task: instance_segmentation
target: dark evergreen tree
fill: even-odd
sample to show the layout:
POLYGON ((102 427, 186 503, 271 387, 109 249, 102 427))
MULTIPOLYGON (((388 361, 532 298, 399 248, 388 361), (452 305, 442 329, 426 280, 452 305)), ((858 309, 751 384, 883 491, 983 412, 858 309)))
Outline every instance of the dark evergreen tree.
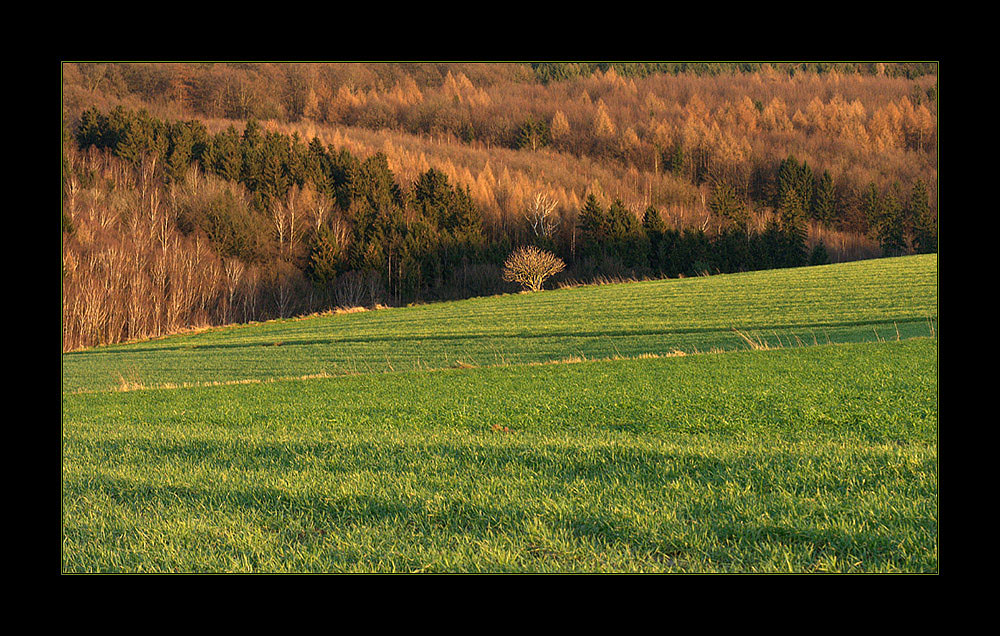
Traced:
POLYGON ((610 237, 609 223, 605 212, 593 194, 589 194, 578 217, 578 221, 580 232, 580 245, 578 252, 585 257, 595 257, 601 253, 603 247, 608 241, 610 237))
POLYGON ((905 222, 907 234, 913 235, 919 218, 925 216, 929 213, 929 201, 927 189, 925 184, 922 179, 917 179, 911 190, 909 199, 905 202, 905 222))
POLYGON ((905 233, 905 210, 900 198, 900 189, 897 182, 883 196, 881 217, 877 236, 884 254, 888 256, 897 256, 905 253, 906 248, 905 233))
POLYGON ((659 266, 659 273, 671 277, 677 277, 681 270, 676 269, 673 253, 679 240, 679 231, 668 228, 662 234, 656 254, 656 260, 659 266))
POLYGON ((776 254, 779 267, 790 267, 802 265, 806 262, 807 250, 806 242, 808 229, 805 209, 798 188, 787 188, 782 193, 778 211, 780 227, 782 235, 779 249, 776 254))
POLYGON ((478 245, 482 242, 482 217, 478 207, 473 200, 468 186, 462 188, 454 187, 446 220, 445 229, 469 246, 478 245))
POLYGON ((195 157, 194 146, 195 142, 194 129, 184 124, 177 124, 171 127, 168 142, 166 172, 168 180, 176 182, 183 182, 188 168, 195 157))
POLYGON ((289 147, 288 137, 276 133, 266 135, 261 146, 259 169, 257 180, 251 189, 261 202, 261 209, 267 209, 276 202, 283 200, 292 184, 292 179, 288 169, 289 147))
POLYGON ((682 231, 669 257, 670 261, 669 270, 688 276, 701 275, 711 271, 711 253, 709 241, 704 231, 687 228, 682 231))
POLYGON ((828 264, 830 261, 829 256, 823 241, 819 241, 813 248, 810 254, 808 264, 814 266, 828 264))
POLYGON ((782 204, 782 200, 786 197, 788 192, 797 189, 798 181, 798 164, 796 159, 790 155, 780 163, 777 173, 773 204, 775 208, 780 208, 782 204))
POLYGON ((402 207, 404 203, 403 194, 389 166, 387 157, 382 153, 377 153, 360 163, 359 169, 350 173, 348 187, 351 193, 352 201, 362 200, 374 210, 402 207))
POLYGON ((303 161, 303 169, 306 181, 312 184, 317 191, 332 199, 335 198, 335 185, 332 176, 332 162, 327 150, 318 138, 314 137, 310 142, 303 161))
POLYGON ((135 165, 139 164, 145 157, 154 156, 161 160, 165 160, 169 143, 166 127, 162 122, 152 120, 147 113, 143 110, 134 115, 116 109, 115 115, 121 113, 116 126, 117 130, 115 136, 117 140, 113 148, 115 154, 121 158, 135 165))
POLYGON ((684 150, 680 142, 676 142, 669 156, 665 161, 665 164, 673 174, 680 176, 684 173, 685 159, 685 155, 684 150))
POLYGON ((308 277, 315 283, 321 286, 331 286, 336 282, 338 274, 346 269, 344 249, 338 242, 333 233, 327 227, 323 227, 313 236, 310 246, 309 261, 306 272, 308 277))
POLYGON ((551 140, 550 128, 548 122, 543 119, 537 121, 529 117, 518 129, 515 142, 515 147, 521 149, 537 150, 550 144, 551 140))
POLYGON ((784 266, 783 259, 783 254, 785 243, 785 235, 777 221, 771 220, 766 225, 764 231, 757 235, 751 237, 751 260, 753 269, 770 269, 784 266))
POLYGON ((211 137, 207 144, 201 159, 202 169, 206 172, 215 174, 231 182, 239 182, 242 172, 242 166, 243 154, 241 148, 241 139, 239 134, 232 125, 227 129, 211 137))
POLYGON ((414 189, 414 204, 421 217, 439 232, 448 232, 455 236, 470 238, 480 235, 482 227, 481 216, 467 188, 458 188, 450 186, 446 174, 433 168, 420 175, 414 189))
POLYGON ((93 146, 103 148, 103 137, 107 124, 105 116, 95 107, 91 107, 83 112, 75 134, 75 138, 79 147, 83 149, 93 146))
POLYGON ((636 218, 625 206, 621 200, 616 199, 611 205, 607 211, 606 215, 609 238, 613 240, 624 240, 634 233, 638 227, 638 222, 636 218))
POLYGON ((661 237, 667 228, 666 224, 659 210, 653 206, 649 206, 644 213, 642 225, 646 232, 652 237, 661 237))
POLYGON ((333 194, 339 208, 346 210, 350 208, 354 195, 351 184, 357 180, 357 176, 361 169, 361 161, 344 148, 335 152, 331 150, 328 154, 330 160, 328 177, 333 194))
POLYGON ((240 142, 241 159, 240 164, 241 171, 239 181, 248 188, 250 192, 257 194, 262 188, 264 182, 263 173, 263 167, 265 159, 265 152, 262 129, 256 121, 251 119, 245 126, 240 142))
POLYGON ((804 233, 806 226, 806 213, 804 208, 803 201, 797 189, 788 189, 783 192, 779 202, 778 213, 779 222, 784 231, 792 233, 804 233))
POLYGON ((649 266, 654 275, 662 272, 662 264, 660 260, 660 246, 667 228, 666 224, 663 220, 659 210, 651 206, 644 211, 642 226, 649 243, 649 266))
POLYGON ((711 260, 712 270, 725 273, 744 271, 750 268, 750 243, 749 238, 745 230, 729 228, 722 231, 711 241, 711 260))
POLYGON ((795 191, 803 212, 808 213, 812 204, 815 185, 812 171, 805 161, 800 166, 795 157, 790 154, 780 165, 778 170, 775 197, 775 207, 781 207, 787 196, 789 191, 795 191))
POLYGON ((796 186, 804 208, 808 211, 812 204, 814 196, 815 185, 815 179, 812 170, 805 161, 798 168, 798 181, 796 186))
POLYGON ((287 147, 287 157, 285 163, 285 170, 290 182, 300 188, 304 186, 308 178, 309 158, 307 145, 302 140, 298 132, 293 132, 290 143, 287 147))
POLYGON ((740 200, 734 189, 728 183, 719 183, 712 190, 708 206, 714 214, 724 219, 735 228, 746 233, 749 218, 749 212, 744 202, 740 200))
POLYGON ((880 230, 884 215, 883 211, 882 198, 877 187, 874 182, 870 182, 861 195, 859 205, 861 214, 871 234, 877 236, 880 230))
POLYGON ((263 141, 263 128, 257 120, 252 118, 247 120, 242 137, 243 144, 249 147, 252 147, 263 141))
POLYGON ((824 171, 815 190, 812 205, 812 218, 826 226, 832 226, 838 216, 838 210, 837 195, 831 175, 828 171, 824 171))

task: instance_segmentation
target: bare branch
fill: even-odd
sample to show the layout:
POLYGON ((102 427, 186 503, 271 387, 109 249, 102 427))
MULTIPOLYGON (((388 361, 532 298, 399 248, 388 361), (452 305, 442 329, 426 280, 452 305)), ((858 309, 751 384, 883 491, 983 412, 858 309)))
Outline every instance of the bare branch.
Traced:
POLYGON ((503 273, 503 280, 520 284, 525 291, 537 291, 541 290, 545 280, 565 269, 565 263, 553 254, 533 246, 527 246, 516 250, 506 261, 503 273))
POLYGON ((558 227, 560 219, 555 214, 556 202, 543 193, 539 192, 529 204, 528 208, 525 210, 524 215, 535 236, 549 238, 558 227))

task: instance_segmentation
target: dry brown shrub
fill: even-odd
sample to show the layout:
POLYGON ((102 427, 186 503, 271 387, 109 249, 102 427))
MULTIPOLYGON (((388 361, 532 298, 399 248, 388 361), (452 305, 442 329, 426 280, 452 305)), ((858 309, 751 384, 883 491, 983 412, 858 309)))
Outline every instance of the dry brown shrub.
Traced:
POLYGON ((565 263, 553 254, 533 246, 525 246, 512 253, 505 263, 503 273, 503 280, 520 284, 525 291, 539 291, 547 279, 565 269, 565 263))

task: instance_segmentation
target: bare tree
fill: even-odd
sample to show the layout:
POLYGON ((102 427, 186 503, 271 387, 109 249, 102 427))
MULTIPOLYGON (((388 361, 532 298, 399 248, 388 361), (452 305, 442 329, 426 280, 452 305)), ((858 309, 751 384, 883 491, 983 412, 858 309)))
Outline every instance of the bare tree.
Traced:
POLYGON ((556 202, 545 194, 539 191, 529 203, 524 215, 535 236, 539 237, 550 238, 558 227, 560 219, 555 214, 556 202))
POLYGON ((330 215, 332 208, 332 202, 321 193, 310 190, 305 190, 304 204, 306 207, 306 214, 311 224, 312 232, 318 233, 327 219, 330 215))
POLYGON ((279 251, 284 251, 284 244, 286 233, 286 222, 284 205, 280 202, 276 200, 271 202, 269 209, 271 222, 275 230, 275 236, 277 237, 279 245, 279 251))
POLYGON ((71 152, 66 154, 66 166, 64 170, 65 179, 64 184, 66 198, 64 208, 67 212, 71 223, 75 220, 76 208, 76 200, 82 188, 76 172, 76 154, 71 152))
POLYGON ((245 266, 241 261, 234 259, 226 259, 224 263, 225 281, 227 297, 227 301, 225 315, 225 320, 232 320, 232 315, 238 290, 244 274, 245 266))
POLYGON ((533 246, 525 246, 512 253, 505 263, 503 273, 503 280, 520 284, 525 291, 539 291, 547 279, 563 270, 565 266, 564 262, 553 254, 533 246))
POLYGON ((301 191, 297 185, 293 185, 289 190, 284 208, 287 220, 289 252, 294 251, 300 231, 298 222, 302 213, 301 204, 304 199, 309 199, 309 194, 301 191))

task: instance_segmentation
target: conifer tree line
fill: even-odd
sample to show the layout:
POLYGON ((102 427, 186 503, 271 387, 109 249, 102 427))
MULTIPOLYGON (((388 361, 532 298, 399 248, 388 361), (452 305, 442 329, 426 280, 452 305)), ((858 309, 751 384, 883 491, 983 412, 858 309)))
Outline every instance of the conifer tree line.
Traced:
POLYGON ((606 204, 618 197, 633 210, 655 205, 687 225, 704 210, 709 189, 723 181, 756 208, 773 207, 772 185, 779 162, 791 155, 831 173, 844 209, 833 225, 840 232, 862 235, 869 231, 859 207, 861 192, 872 182, 883 191, 897 180, 908 190, 918 178, 926 184, 931 202, 936 199, 936 64, 586 63, 476 64, 226 63, 68 63, 64 65, 64 112, 67 129, 75 130, 91 106, 108 113, 117 105, 148 110, 164 121, 200 120, 217 132, 232 122, 241 129, 250 118, 307 140, 317 136, 360 157, 383 152, 407 182, 432 165, 448 173, 451 183, 469 185, 490 224, 498 214, 519 215, 517 208, 539 188, 553 183, 561 211, 578 211, 587 191, 596 191, 606 204))
MULTIPOLYGON (((894 149, 932 152, 935 145, 936 65, 923 63, 890 64, 632 63, 434 64, 175 64, 69 63, 64 66, 64 100, 71 120, 92 104, 109 111, 115 104, 152 107, 171 119, 186 118, 307 122, 448 137, 463 143, 500 147, 554 150, 630 162, 644 169, 656 169, 662 155, 680 141, 702 174, 752 160, 757 144, 785 146, 794 140, 815 155, 843 152, 829 142, 868 154, 894 149)), ((894 170, 911 170, 912 156, 894 170)))
POLYGON ((393 305, 513 291, 500 277, 504 259, 520 245, 542 246, 568 265, 550 285, 600 280, 708 274, 936 250, 936 65, 605 63, 460 64, 69 64, 64 64, 64 304, 67 348, 153 336, 201 325, 260 320, 351 306, 393 305))
MULTIPOLYGON (((400 182, 380 153, 362 159, 344 150, 265 129, 253 119, 239 132, 233 125, 214 135, 200 121, 165 121, 119 107, 105 114, 95 108, 85 110, 64 154, 64 303, 68 348, 158 335, 197 325, 282 317, 339 306, 398 304, 512 291, 501 279, 502 263, 516 246, 528 243, 554 252, 569 265, 561 280, 687 276, 822 263, 829 261, 822 242, 807 248, 805 222, 831 222, 838 217, 840 203, 828 173, 814 175, 808 165, 789 156, 776 170, 776 180, 761 187, 772 195, 776 213, 764 227, 754 226, 746 197, 725 181, 714 182, 708 206, 719 222, 714 230, 669 227, 656 207, 630 211, 619 199, 603 205, 591 192, 571 225, 551 217, 552 204, 540 193, 518 226, 488 230, 468 190, 451 183, 442 172, 431 167, 411 183, 400 182)), ((865 220, 888 254, 934 250, 934 231, 925 187, 919 181, 906 197, 898 184, 883 192, 872 183, 862 202, 865 220)))

